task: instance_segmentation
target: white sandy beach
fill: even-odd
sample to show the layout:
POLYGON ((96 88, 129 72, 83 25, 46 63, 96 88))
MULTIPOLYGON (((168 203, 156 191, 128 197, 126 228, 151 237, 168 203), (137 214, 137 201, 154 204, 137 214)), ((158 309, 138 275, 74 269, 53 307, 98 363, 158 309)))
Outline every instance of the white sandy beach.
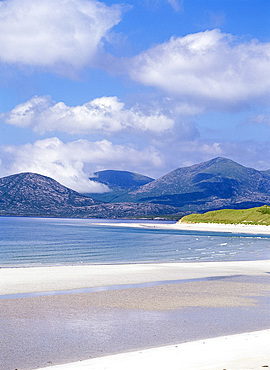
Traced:
POLYGON ((162 347, 146 350, 127 353, 88 360, 69 364, 47 367, 48 370, 133 370, 146 370, 150 369, 161 370, 167 369, 172 370, 250 370, 257 370, 270 367, 270 329, 262 331, 222 337, 162 347))
POLYGON ((260 225, 231 224, 207 223, 188 223, 179 221, 171 224, 157 223, 130 223, 126 222, 120 223, 98 223, 98 225, 107 226, 127 227, 144 228, 157 229, 172 230, 193 231, 218 232, 242 234, 248 234, 259 235, 263 234, 265 235, 270 234, 270 226, 260 225))

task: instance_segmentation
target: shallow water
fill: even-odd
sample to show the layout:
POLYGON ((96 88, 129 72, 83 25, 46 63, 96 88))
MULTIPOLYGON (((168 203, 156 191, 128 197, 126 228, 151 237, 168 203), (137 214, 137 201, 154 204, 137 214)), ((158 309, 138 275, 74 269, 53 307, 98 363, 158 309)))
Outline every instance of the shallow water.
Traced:
MULTIPOLYGON (((112 220, 88 219, 64 219, 0 217, 0 266, 5 267, 52 265, 75 264, 100 264, 123 263, 178 262, 210 261, 253 260, 270 259, 270 236, 245 236, 222 233, 173 230, 143 229, 112 226, 101 226, 96 223, 105 222, 112 223, 112 220)), ((128 222, 139 222, 136 220, 128 222)), ((118 221, 113 221, 116 225, 118 221)))

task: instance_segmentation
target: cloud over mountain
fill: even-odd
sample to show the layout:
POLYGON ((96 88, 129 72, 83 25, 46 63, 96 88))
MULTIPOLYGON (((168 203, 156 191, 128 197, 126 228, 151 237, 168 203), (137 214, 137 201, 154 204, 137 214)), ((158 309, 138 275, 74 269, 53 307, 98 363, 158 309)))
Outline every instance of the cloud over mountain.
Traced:
POLYGON ((93 0, 4 0, 0 2, 0 61, 6 63, 17 63, 25 65, 44 67, 59 67, 63 65, 79 68, 92 64, 98 52, 102 47, 102 40, 107 34, 112 27, 119 23, 122 11, 122 7, 118 5, 114 5, 109 7, 103 3, 93 0))
POLYGON ((95 171, 114 167, 118 169, 129 169, 134 170, 138 168, 147 168, 151 167, 158 168, 162 163, 162 159, 159 153, 154 149, 150 147, 143 150, 139 150, 131 146, 113 145, 110 141, 104 140, 93 142, 86 140, 79 140, 65 143, 55 137, 37 141, 32 144, 27 144, 18 146, 12 145, 4 146, 0 147, 0 176, 23 172, 35 172, 47 176, 52 177, 64 185, 80 192, 102 192, 106 191, 107 187, 88 180, 90 173, 95 171))

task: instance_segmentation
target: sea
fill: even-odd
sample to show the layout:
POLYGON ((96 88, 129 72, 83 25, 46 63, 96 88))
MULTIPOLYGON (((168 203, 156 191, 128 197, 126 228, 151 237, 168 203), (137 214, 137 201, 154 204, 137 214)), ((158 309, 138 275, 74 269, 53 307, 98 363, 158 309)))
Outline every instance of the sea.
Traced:
MULTIPOLYGON (((136 220, 71 219, 56 218, 0 217, 0 267, 17 267, 63 265, 98 264, 152 263, 215 261, 233 261, 270 259, 270 236, 264 235, 246 235, 215 232, 187 231, 163 229, 137 228, 134 224, 143 223, 152 223, 155 221, 136 220), (122 222, 129 222, 131 227, 121 227, 122 222)), ((174 223, 172 222, 159 221, 156 223, 174 223)))

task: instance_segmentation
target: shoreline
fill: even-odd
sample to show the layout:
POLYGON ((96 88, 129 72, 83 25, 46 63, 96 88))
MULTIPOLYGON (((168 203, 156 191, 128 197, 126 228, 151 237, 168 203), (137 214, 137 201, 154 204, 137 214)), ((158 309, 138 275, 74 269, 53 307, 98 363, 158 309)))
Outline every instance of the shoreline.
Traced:
POLYGON ((270 259, 268 260, 240 261, 196 262, 141 263, 135 264, 87 265, 65 265, 61 266, 2 268, 0 270, 0 295, 23 293, 27 293, 65 290, 127 284, 136 284, 170 280, 179 280, 226 277, 238 275, 255 276, 269 276, 270 264, 270 259))
POLYGON ((270 260, 252 261, 167 263, 115 265, 96 265, 37 267, 11 269, 7 268, 0 269, 0 295, 27 292, 50 292, 88 287, 101 287, 119 284, 119 289, 112 290, 43 297, 0 299, 4 336, 0 337, 2 351, 5 361, 1 370, 46 368, 51 370, 78 369, 101 370, 106 368, 113 370, 158 368, 159 364, 163 364, 162 370, 173 359, 170 370, 174 370, 174 365, 182 361, 184 365, 180 370, 218 370, 230 367, 229 370, 244 369, 239 364, 245 368, 258 369, 266 365, 270 366, 270 359, 262 353, 264 339, 268 344, 270 337, 269 300, 270 260), (195 353, 209 359, 209 353, 223 353, 223 347, 229 343, 234 343, 242 348, 245 358, 239 359, 239 353, 234 352, 228 347, 231 358, 225 358, 226 364, 214 363, 203 365, 202 359, 196 366, 188 363, 195 353), (122 284, 136 284, 160 281, 176 280, 177 283, 150 287, 122 288, 122 284), (107 331, 112 327, 119 327, 116 331, 103 337, 103 330, 107 331), (202 350, 208 342, 208 356, 204 356, 202 350), (251 343, 247 351, 241 343, 247 343, 251 343), (93 329, 98 337, 91 338, 93 329), (214 278, 209 280, 198 281, 202 278, 214 278), (139 329, 144 321, 144 330, 139 329), (96 326, 92 328, 92 319, 96 326), (242 338, 240 342, 233 338, 242 338), (189 353, 185 359, 183 353, 189 353), (179 338, 179 327, 182 333, 179 338), (249 367, 253 364, 259 367, 249 367))
POLYGON ((114 355, 72 363, 47 367, 40 369, 55 370, 125 370, 149 369, 162 370, 168 368, 172 370, 219 370, 223 369, 236 370, 250 369, 257 370, 270 367, 270 355, 269 351, 270 329, 266 330, 220 337, 166 346, 114 355))
POLYGON ((191 231, 196 231, 224 233, 235 234, 263 235, 270 235, 270 226, 262 225, 231 224, 211 223, 187 223, 179 221, 171 224, 151 223, 141 223, 137 222, 131 223, 124 222, 112 223, 96 223, 92 225, 106 226, 134 228, 153 229, 168 230, 191 231))

